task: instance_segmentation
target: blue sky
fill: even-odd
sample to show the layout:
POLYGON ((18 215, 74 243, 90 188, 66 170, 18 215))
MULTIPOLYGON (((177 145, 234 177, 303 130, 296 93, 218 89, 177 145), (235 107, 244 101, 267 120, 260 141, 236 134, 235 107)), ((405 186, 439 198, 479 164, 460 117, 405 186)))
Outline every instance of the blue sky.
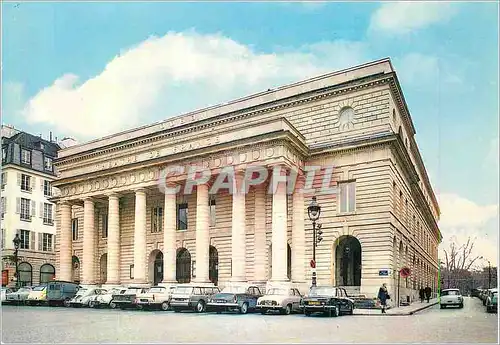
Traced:
POLYGON ((453 236, 478 235, 485 246, 489 243, 488 256, 496 256, 498 221, 498 4, 489 3, 245 3, 8 3, 2 2, 2 64, 2 121, 28 131, 46 136, 50 130, 59 137, 70 136, 82 141, 163 119, 167 117, 326 72, 389 56, 397 71, 417 132, 416 138, 443 211, 442 230, 445 237, 453 236))

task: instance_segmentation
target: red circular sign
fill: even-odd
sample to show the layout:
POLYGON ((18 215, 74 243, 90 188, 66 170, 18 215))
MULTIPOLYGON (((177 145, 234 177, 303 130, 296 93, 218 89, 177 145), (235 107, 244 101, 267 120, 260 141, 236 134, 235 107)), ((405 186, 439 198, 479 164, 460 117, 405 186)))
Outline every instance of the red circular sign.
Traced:
POLYGON ((411 275, 411 270, 407 267, 403 267, 400 271, 400 273, 401 277, 405 278, 411 275))
POLYGON ((315 268, 316 265, 314 260, 311 260, 310 263, 311 268, 315 268))

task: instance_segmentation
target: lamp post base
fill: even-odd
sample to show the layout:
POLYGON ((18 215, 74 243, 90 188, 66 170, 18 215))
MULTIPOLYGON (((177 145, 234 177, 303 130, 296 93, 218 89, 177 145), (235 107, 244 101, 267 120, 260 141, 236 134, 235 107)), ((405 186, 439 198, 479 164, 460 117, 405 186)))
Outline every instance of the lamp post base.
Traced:
POLYGON ((313 272, 312 275, 312 287, 316 287, 317 285, 317 283, 316 272, 313 272))

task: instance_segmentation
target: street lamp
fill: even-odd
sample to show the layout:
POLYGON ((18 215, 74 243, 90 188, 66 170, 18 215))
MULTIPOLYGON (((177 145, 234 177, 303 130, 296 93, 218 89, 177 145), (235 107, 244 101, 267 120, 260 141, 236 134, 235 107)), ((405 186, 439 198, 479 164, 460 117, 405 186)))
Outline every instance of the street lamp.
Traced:
POLYGON ((320 218, 321 209, 316 200, 316 196, 313 196, 310 204, 308 207, 308 214, 309 218, 312 222, 313 226, 313 258, 310 266, 314 269, 312 275, 312 287, 316 287, 316 247, 322 240, 321 234, 322 234, 321 228, 321 224, 316 224, 316 221, 320 218), (316 234, 316 227, 318 231, 316 234))
POLYGON ((489 260, 487 260, 488 262, 488 289, 491 289, 491 264, 489 260))
POLYGON ((19 286, 19 282, 18 263, 18 252, 21 240, 18 234, 16 234, 14 239, 13 240, 14 247, 15 249, 14 254, 15 268, 15 272, 14 276, 16 279, 16 290, 19 286))

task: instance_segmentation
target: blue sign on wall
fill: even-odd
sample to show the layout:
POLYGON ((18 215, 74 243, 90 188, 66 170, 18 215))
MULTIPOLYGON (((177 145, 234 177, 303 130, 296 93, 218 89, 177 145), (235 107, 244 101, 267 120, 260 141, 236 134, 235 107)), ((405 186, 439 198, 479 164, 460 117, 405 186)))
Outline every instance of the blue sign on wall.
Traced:
POLYGON ((379 270, 379 276, 388 276, 389 274, 389 270, 385 269, 386 270, 379 270))

